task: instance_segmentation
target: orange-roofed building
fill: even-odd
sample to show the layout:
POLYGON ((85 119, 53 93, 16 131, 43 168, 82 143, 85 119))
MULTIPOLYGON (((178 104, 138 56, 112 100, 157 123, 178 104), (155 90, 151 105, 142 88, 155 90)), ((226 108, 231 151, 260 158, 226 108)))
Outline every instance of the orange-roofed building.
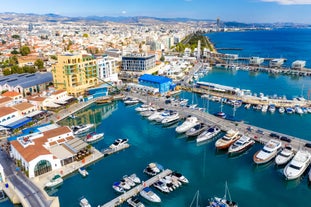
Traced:
POLYGON ((8 91, 4 93, 3 92, 2 96, 7 97, 13 98, 11 99, 13 100, 21 100, 23 98, 22 94, 19 93, 15 91, 8 91))
POLYGON ((36 106, 30 103, 26 102, 21 102, 23 103, 16 104, 11 107, 19 111, 19 115, 22 116, 24 116, 31 113, 35 111, 37 111, 37 110, 36 106))
POLYGON ((12 102, 12 98, 8 97, 0 97, 0 107, 9 106, 12 102))
MULTIPOLYGON (((65 146, 68 147, 65 143, 73 139, 73 133, 71 129, 67 126, 63 126, 61 127, 56 127, 42 131, 25 135, 19 137, 15 140, 11 142, 11 153, 14 159, 19 160, 28 173, 29 178, 35 177, 44 173, 58 169, 64 165, 63 159, 60 152, 57 156, 52 148, 61 147, 63 144, 65 147, 57 150, 60 151, 64 150, 66 152, 65 146)), ((74 156, 72 152, 69 156, 74 156)), ((67 155, 69 153, 67 150, 67 155)))
POLYGON ((14 109, 10 107, 0 107, 0 124, 14 118, 19 117, 18 110, 14 109))

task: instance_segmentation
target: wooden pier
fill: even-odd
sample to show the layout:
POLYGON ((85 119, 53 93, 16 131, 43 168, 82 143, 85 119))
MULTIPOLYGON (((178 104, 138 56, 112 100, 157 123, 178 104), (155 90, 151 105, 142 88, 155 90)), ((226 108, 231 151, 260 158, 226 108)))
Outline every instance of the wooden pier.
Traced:
POLYGON ((169 169, 167 169, 162 172, 139 185, 134 187, 130 190, 117 197, 116 198, 101 206, 102 207, 112 207, 120 205, 128 199, 136 195, 145 187, 151 186, 153 184, 162 178, 172 173, 173 172, 169 169))

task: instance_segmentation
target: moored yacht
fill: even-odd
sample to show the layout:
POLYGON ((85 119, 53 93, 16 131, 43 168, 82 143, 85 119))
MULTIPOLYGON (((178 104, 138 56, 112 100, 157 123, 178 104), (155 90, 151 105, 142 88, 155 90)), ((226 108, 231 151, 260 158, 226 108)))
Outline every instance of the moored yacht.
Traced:
POLYGON ((145 187, 145 189, 144 187, 140 193, 141 196, 148 200, 152 202, 158 203, 161 202, 161 198, 156 194, 148 187, 145 187))
POLYGON ((174 177, 177 178, 180 182, 185 183, 189 183, 189 181, 185 176, 178 172, 172 172, 172 174, 171 174, 174 179, 174 177))
POLYGON ((128 178, 137 184, 141 183, 141 181, 139 177, 134 173, 129 176, 128 177, 128 178))
POLYGON ((116 192, 120 193, 124 193, 125 191, 123 187, 121 187, 121 183, 120 182, 116 182, 114 183, 113 183, 112 187, 116 192))
POLYGON ((186 119, 180 126, 176 127, 175 131, 178 133, 183 133, 187 131, 199 123, 199 121, 197 117, 194 116, 190 116, 186 118, 186 119))
POLYGON ((167 184, 161 181, 158 181, 154 183, 153 186, 162 192, 167 193, 171 192, 170 191, 167 185, 165 185, 167 184))
POLYGON ((175 112, 173 113, 167 117, 162 120, 161 123, 166 126, 171 125, 179 121, 180 116, 179 116, 178 112, 175 112))
POLYGON ((210 139, 214 137, 222 131, 216 126, 212 126, 214 127, 211 127, 204 131, 197 137, 196 142, 199 143, 197 142, 202 142, 210 139))
POLYGON ((88 131, 93 127, 94 127, 94 124, 82 124, 84 125, 80 125, 74 126, 72 127, 73 133, 74 135, 78 135, 88 131))
POLYGON ((91 206, 87 199, 83 197, 83 198, 80 199, 80 204, 79 202, 80 206, 81 207, 91 207, 91 206))
POLYGON ((283 172, 287 180, 291 180, 299 178, 305 171, 309 165, 311 160, 311 155, 308 151, 302 150, 298 150, 297 152, 291 161, 285 167, 283 172))
POLYGON ((128 199, 127 202, 129 205, 129 206, 134 207, 145 207, 145 205, 136 197, 132 197, 128 199))
POLYGON ((115 143, 113 143, 108 147, 112 149, 117 148, 127 143, 128 141, 128 139, 124 138, 126 139, 122 139, 121 138, 117 139, 113 142, 115 143))
POLYGON ((159 109, 157 109, 153 114, 148 117, 148 120, 152 121, 156 119, 160 116, 161 116, 161 114, 166 110, 162 108, 159 109))
POLYGON ((94 142, 99 140, 103 138, 104 137, 104 133, 98 133, 98 134, 94 132, 95 133, 88 134, 86 137, 85 141, 88 143, 94 143, 94 142))
POLYGON ((245 151, 255 144, 255 143, 256 142, 249 137, 244 135, 236 141, 229 147, 228 151, 229 155, 235 155, 241 153, 245 151))
POLYGON ((268 162, 274 158, 281 149, 282 147, 282 143, 278 140, 272 139, 268 141, 261 150, 258 151, 254 154, 253 159, 256 164, 263 164, 268 162))
POLYGON ((45 184, 46 189, 47 188, 51 188, 60 186, 63 182, 63 181, 62 177, 58 174, 56 174, 49 182, 45 184))
POLYGON ((218 149, 225 149, 230 148, 228 147, 232 144, 242 136, 242 134, 239 134, 239 131, 236 131, 232 129, 228 130, 226 134, 221 138, 216 141, 215 143, 215 147, 218 149))
POLYGON ((285 112, 285 108, 283 107, 281 107, 278 109, 279 113, 283 114, 285 112))
POLYGON ((284 147, 281 152, 275 157, 275 161, 276 165, 284 165, 290 161, 294 156, 294 151, 290 145, 286 146, 285 145, 285 149, 284 147))
POLYGON ((78 169, 79 173, 84 177, 88 175, 88 174, 87 170, 83 167, 82 167, 78 169))
POLYGON ((190 137, 198 136, 200 134, 209 127, 205 124, 206 123, 201 122, 197 124, 188 130, 186 133, 187 136, 190 137))

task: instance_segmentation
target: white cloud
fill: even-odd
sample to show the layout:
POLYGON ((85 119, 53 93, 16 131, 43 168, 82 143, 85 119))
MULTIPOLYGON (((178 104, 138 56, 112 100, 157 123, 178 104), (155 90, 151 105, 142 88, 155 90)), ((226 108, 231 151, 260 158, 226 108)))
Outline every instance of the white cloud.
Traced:
POLYGON ((120 13, 125 14, 128 12, 124 10, 120 13))
POLYGON ((269 2, 274 2, 284 5, 302 5, 311 4, 311 0, 262 0, 260 1, 269 2))

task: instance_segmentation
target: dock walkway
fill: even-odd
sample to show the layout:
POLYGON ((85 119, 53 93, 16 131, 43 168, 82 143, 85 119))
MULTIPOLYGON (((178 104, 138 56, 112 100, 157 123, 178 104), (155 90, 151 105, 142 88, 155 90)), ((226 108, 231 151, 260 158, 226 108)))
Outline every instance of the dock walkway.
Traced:
POLYGON ((100 207, 112 207, 120 205, 128 199, 136 195, 145 187, 146 187, 150 186, 156 182, 160 179, 172 173, 173 172, 169 169, 167 169, 165 170, 159 174, 153 177, 139 185, 128 191, 119 196, 105 204, 100 207))
MULTIPOLYGON (((170 104, 165 104, 164 102, 165 98, 148 97, 148 102, 153 103, 159 107, 164 108, 171 110, 177 110, 180 115, 184 117, 191 115, 195 116, 203 122, 209 125, 215 125, 219 127, 223 131, 227 131, 230 129, 238 130, 241 133, 243 133, 253 139, 257 142, 264 144, 274 137, 269 136, 272 133, 279 135, 279 137, 285 137, 290 139, 291 141, 290 143, 286 141, 281 140, 284 146, 290 144, 296 152, 297 151, 302 148, 303 148, 311 153, 311 148, 305 147, 305 145, 309 141, 294 136, 288 135, 270 130, 262 128, 241 122, 236 122, 220 118, 208 113, 180 106, 179 104, 174 104, 173 102, 170 104)), ((134 97, 138 98, 142 101, 146 103, 147 101, 147 96, 141 96, 138 94, 130 94, 134 97)))

